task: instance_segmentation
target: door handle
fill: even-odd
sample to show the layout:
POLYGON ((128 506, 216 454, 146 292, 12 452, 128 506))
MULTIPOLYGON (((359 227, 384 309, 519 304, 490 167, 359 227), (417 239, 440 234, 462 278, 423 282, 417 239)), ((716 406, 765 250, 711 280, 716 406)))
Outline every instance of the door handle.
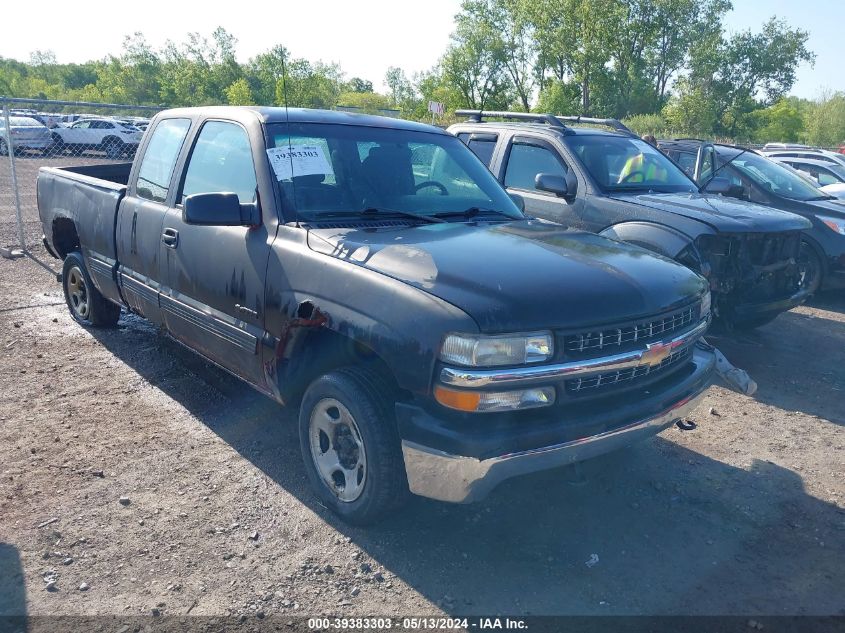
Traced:
POLYGON ((178 231, 174 229, 170 228, 165 228, 162 234, 162 242, 167 246, 171 248, 176 248, 178 244, 178 231))

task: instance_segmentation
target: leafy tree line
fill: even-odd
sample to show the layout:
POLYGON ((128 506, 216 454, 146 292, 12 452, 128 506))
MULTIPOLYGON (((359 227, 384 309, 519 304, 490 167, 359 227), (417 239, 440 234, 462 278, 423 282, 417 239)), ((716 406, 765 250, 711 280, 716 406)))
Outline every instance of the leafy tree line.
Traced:
POLYGON ((326 108, 354 106, 369 112, 396 108, 406 118, 427 119, 427 101, 442 101, 450 112, 459 108, 532 110, 622 118, 637 132, 659 135, 690 135, 748 140, 804 141, 831 146, 845 140, 845 94, 826 94, 814 102, 785 96, 793 86, 798 65, 815 60, 806 45, 808 34, 772 17, 757 30, 727 35, 724 20, 731 7, 730 0, 464 0, 454 22, 454 31, 448 46, 431 70, 409 77, 401 68, 391 67, 385 75, 386 95, 375 91, 371 80, 346 76, 339 64, 296 58, 282 45, 277 45, 242 63, 236 59, 236 39, 222 27, 207 37, 191 32, 180 45, 169 41, 161 50, 151 47, 140 32, 126 38, 120 55, 80 64, 59 64, 51 51, 36 51, 27 62, 0 58, 0 94, 23 97, 151 105, 260 104, 326 108))

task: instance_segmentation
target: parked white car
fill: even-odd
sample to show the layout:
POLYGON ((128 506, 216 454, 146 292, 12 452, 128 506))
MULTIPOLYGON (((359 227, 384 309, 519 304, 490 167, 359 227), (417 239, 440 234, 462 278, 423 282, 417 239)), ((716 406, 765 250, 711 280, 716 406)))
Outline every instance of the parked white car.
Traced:
POLYGON ((79 153, 85 150, 91 150, 104 151, 109 158, 117 158, 127 155, 133 155, 137 148, 143 135, 141 131, 132 125, 107 118, 85 118, 77 121, 66 127, 62 126, 52 129, 53 151, 59 153, 69 150, 79 153))
POLYGON ((837 183, 820 187, 821 191, 827 194, 835 197, 841 199, 845 199, 845 183, 837 183))
POLYGON ((771 144, 767 144, 761 152, 763 155, 776 160, 793 159, 811 159, 845 166, 845 155, 828 150, 804 147, 784 148, 769 148, 771 144))
POLYGON ((10 141, 14 151, 32 149, 46 151, 52 146, 52 140, 50 130, 45 126, 36 120, 28 117, 18 116, 13 116, 9 118, 11 137, 8 141, 4 117, 0 117, 0 155, 7 155, 10 141))

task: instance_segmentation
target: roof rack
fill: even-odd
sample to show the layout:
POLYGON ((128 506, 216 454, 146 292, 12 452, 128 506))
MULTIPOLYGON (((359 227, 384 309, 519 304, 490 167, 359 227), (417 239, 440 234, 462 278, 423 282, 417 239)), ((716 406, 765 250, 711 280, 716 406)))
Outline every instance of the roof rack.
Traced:
POLYGON ((540 123, 545 123, 553 127, 562 128, 566 127, 558 118, 550 114, 500 111, 464 110, 456 110, 455 114, 459 116, 467 116, 471 122, 480 122, 488 118, 500 118, 518 120, 540 123))
POLYGON ((482 122, 486 119, 493 118, 499 118, 517 120, 539 123, 544 123, 560 129, 568 129, 564 122, 593 124, 602 125, 633 136, 638 136, 620 121, 616 119, 587 117, 566 115, 554 115, 546 113, 532 113, 503 111, 457 110, 455 115, 462 116, 467 116, 471 122, 482 122))
POLYGON ((631 135, 638 136, 620 121, 618 119, 608 118, 601 118, 585 117, 578 115, 556 115, 555 118, 559 120, 574 123, 582 123, 607 126, 617 131, 623 132, 631 135))

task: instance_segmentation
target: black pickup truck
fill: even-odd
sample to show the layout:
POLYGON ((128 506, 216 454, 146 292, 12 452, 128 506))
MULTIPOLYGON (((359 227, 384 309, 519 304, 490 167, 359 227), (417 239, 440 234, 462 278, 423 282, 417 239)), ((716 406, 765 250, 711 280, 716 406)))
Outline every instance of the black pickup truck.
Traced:
POLYGON ((752 149, 694 139, 660 140, 657 146, 678 164, 707 192, 717 188, 727 196, 801 215, 813 225, 804 231, 798 260, 804 279, 803 285, 810 291, 845 288, 845 203, 819 189, 791 168, 761 155, 752 149))
POLYGON ((300 444, 308 476, 321 500, 348 521, 364 523, 382 516, 410 492, 456 503, 479 499, 505 478, 586 459, 663 430, 689 411, 714 376, 714 353, 700 340, 710 321, 710 294, 704 279, 679 264, 607 238, 528 219, 478 159, 457 138, 430 126, 383 118, 313 110, 213 107, 164 111, 153 120, 133 164, 41 169, 38 178, 38 204, 48 249, 63 262, 63 288, 73 318, 87 327, 115 325, 122 306, 160 325, 171 336, 283 404, 299 406, 300 444))
POLYGON ((456 113, 469 119, 449 128, 482 159, 507 190, 522 195, 528 215, 636 244, 681 262, 710 280, 715 318, 726 328, 755 328, 804 301, 811 292, 803 284, 799 265, 800 232, 810 224, 800 216, 718 196, 701 194, 697 185, 675 164, 616 120, 537 114, 464 110, 456 113))

